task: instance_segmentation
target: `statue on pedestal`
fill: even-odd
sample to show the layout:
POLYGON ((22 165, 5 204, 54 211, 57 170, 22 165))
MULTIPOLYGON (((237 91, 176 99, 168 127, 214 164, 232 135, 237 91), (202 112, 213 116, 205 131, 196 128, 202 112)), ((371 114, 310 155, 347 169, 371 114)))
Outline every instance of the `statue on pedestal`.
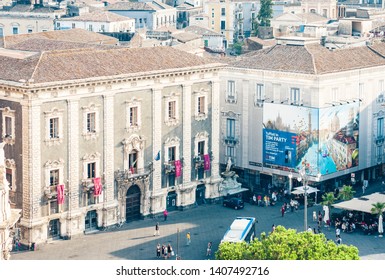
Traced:
POLYGON ((231 158, 229 156, 227 163, 226 170, 220 174, 224 177, 224 180, 220 183, 220 188, 223 193, 228 194, 230 190, 234 192, 241 189, 241 183, 238 183, 237 181, 238 175, 235 173, 236 172, 231 170, 232 164, 231 158))

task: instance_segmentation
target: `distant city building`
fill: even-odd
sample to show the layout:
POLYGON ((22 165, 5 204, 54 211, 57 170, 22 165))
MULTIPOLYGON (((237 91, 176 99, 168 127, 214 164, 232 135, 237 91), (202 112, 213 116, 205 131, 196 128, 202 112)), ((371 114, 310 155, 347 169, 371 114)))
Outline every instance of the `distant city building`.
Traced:
POLYGON ((162 27, 169 27, 167 26, 175 27, 177 18, 177 12, 176 8, 170 6, 159 1, 143 2, 117 2, 106 7, 108 11, 130 18, 135 19, 135 29, 144 28, 150 30, 155 30, 162 27))
POLYGON ((97 10, 95 11, 78 16, 66 18, 66 17, 56 20, 56 30, 64 30, 68 29, 79 28, 91 31, 98 32, 122 32, 135 33, 135 20, 110 12, 97 10))

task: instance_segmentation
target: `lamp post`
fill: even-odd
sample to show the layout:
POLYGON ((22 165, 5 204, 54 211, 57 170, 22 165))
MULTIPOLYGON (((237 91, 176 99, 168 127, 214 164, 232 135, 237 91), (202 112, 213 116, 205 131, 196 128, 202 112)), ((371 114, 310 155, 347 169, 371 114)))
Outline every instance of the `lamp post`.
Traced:
MULTIPOLYGON (((306 172, 310 170, 309 169, 304 167, 299 170, 299 175, 297 179, 300 183, 302 181, 304 192, 304 228, 305 232, 308 228, 307 220, 308 221, 307 215, 307 211, 308 203, 307 199, 309 187, 308 184, 310 180, 310 175, 306 172)), ((316 179, 316 181, 319 181, 320 179, 321 174, 319 173, 318 172, 316 179)))
POLYGON ((289 181, 289 189, 288 194, 291 195, 292 187, 292 179, 293 175, 291 171, 290 172, 288 175, 289 181))

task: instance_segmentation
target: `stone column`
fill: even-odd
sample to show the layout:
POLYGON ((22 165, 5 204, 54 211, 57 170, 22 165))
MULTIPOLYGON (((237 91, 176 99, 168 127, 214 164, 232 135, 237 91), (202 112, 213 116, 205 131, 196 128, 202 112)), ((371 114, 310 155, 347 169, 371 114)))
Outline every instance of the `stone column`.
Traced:
POLYGON ((113 95, 104 95, 103 118, 103 128, 104 136, 103 134, 104 144, 103 142, 104 150, 104 167, 103 165, 104 173, 104 182, 106 189, 106 204, 114 199, 114 99, 113 95))
POLYGON ((222 180, 219 173, 219 156, 220 134, 220 84, 218 79, 212 82, 212 87, 211 91, 212 97, 212 113, 211 120, 212 124, 211 141, 211 149, 213 158, 211 164, 211 173, 210 182, 207 182, 206 186, 209 186, 209 189, 206 189, 206 198, 215 198, 220 196, 219 189, 219 184, 222 180))
POLYGON ((76 233, 76 224, 74 229, 72 221, 73 216, 79 216, 79 180, 80 182, 79 173, 79 169, 80 165, 79 160, 79 129, 80 131, 79 122, 79 99, 71 99, 67 101, 68 105, 67 108, 68 124, 67 122, 68 140, 68 156, 67 160, 68 172, 68 176, 66 184, 67 192, 68 205, 67 222, 68 223, 67 230, 67 235, 70 239, 72 234, 76 233))
POLYGON ((25 130, 22 141, 22 150, 23 174, 22 178, 23 200, 22 218, 20 224, 23 229, 22 243, 28 245, 32 242, 36 242, 33 228, 35 221, 40 215, 41 211, 39 211, 40 207, 42 193, 41 170, 41 144, 42 146, 41 131, 41 104, 33 101, 32 104, 22 104, 22 117, 23 127, 25 130))
POLYGON ((183 128, 183 156, 184 160, 183 173, 183 186, 191 184, 191 174, 192 166, 191 168, 192 158, 192 154, 191 149, 192 145, 191 130, 191 120, 192 116, 191 112, 193 107, 191 102, 192 94, 191 84, 182 84, 183 91, 182 95, 183 99, 183 128))
POLYGON ((162 145, 162 135, 163 113, 162 104, 163 104, 161 88, 152 88, 152 108, 153 128, 152 143, 153 149, 151 157, 153 159, 160 150, 161 159, 157 161, 154 160, 154 164, 153 166, 154 170, 152 176, 152 197, 155 199, 152 199, 151 212, 156 213, 162 211, 165 207, 162 200, 163 199, 162 192, 162 179, 161 181, 162 171, 163 154, 162 145))
POLYGON ((248 166, 249 155, 248 146, 249 132, 248 134, 249 128, 249 102, 253 102, 253 98, 250 98, 250 94, 252 97, 254 93, 254 91, 250 89, 249 81, 247 80, 243 80, 242 83, 242 92, 243 90, 242 97, 242 114, 240 118, 241 124, 241 131, 243 131, 238 134, 239 135, 243 136, 240 139, 241 142, 239 146, 241 147, 241 155, 242 157, 240 161, 242 167, 245 168, 248 166))

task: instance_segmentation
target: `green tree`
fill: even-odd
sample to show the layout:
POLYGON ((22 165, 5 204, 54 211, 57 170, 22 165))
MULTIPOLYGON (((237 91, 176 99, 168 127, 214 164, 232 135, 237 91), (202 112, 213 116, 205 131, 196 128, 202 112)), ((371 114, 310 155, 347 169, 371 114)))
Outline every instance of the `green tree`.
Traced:
POLYGON ((259 32, 259 23, 257 19, 258 18, 253 18, 252 21, 252 26, 251 35, 254 36, 258 36, 259 32))
POLYGON ((234 49, 235 53, 235 54, 240 55, 242 52, 243 43, 241 42, 238 42, 234 43, 232 48, 234 49))
MULTIPOLYGON (((375 202, 377 203, 372 204, 373 208, 371 208, 371 213, 377 215, 377 217, 382 219, 383 213, 385 210, 385 203, 379 202, 375 202)), ((382 236, 382 233, 384 232, 380 232, 380 236, 382 236)))
POLYGON ((262 26, 270 26, 270 21, 272 17, 273 13, 272 4, 272 0, 262 0, 260 1, 261 5, 260 9, 257 16, 257 17, 259 21, 259 25, 262 26))
POLYGON ((339 194, 339 197, 337 198, 341 198, 343 200, 349 200, 353 198, 354 196, 355 191, 354 191, 352 186, 346 185, 345 184, 339 194))
POLYGON ((336 245, 332 240, 327 240, 324 234, 314 234, 310 232, 297 232, 293 229, 287 229, 282 226, 278 226, 273 233, 267 235, 263 232, 260 238, 255 240, 249 244, 244 242, 240 243, 224 243, 220 244, 219 248, 215 255, 217 260, 359 260, 358 248, 354 246, 342 245, 336 245))

